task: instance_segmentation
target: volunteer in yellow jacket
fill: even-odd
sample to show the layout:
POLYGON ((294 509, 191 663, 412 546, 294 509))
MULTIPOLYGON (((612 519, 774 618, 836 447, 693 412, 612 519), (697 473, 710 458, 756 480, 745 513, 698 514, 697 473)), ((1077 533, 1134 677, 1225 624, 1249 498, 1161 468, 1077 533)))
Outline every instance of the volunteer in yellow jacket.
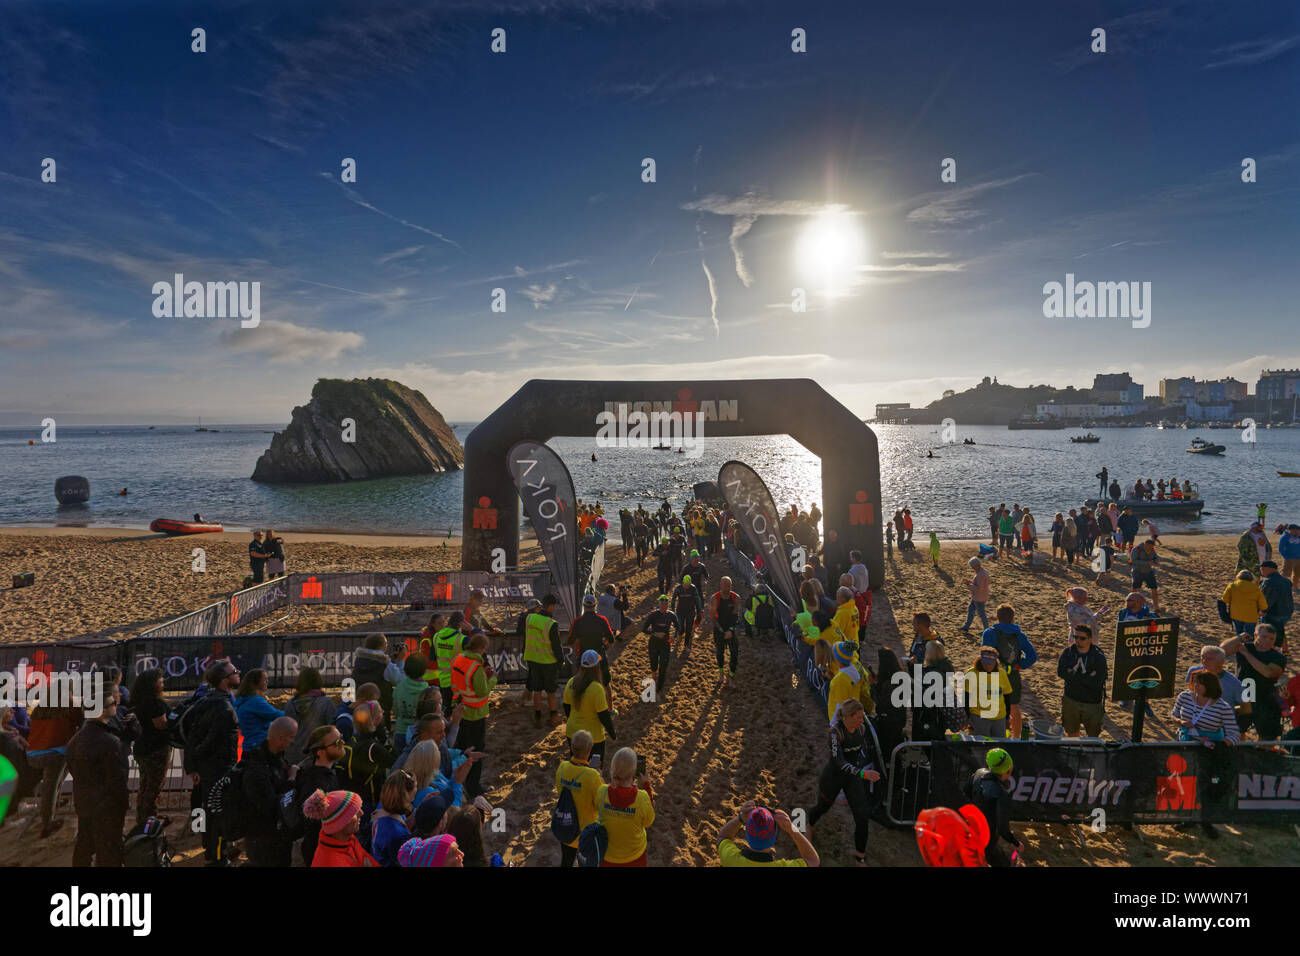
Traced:
POLYGON ((832 630, 839 630, 836 640, 853 642, 856 646, 859 629, 859 614, 854 593, 851 588, 840 586, 836 592, 837 607, 832 620, 832 630))
MULTIPOLYGON (((593 744, 592 735, 585 730, 579 730, 571 740, 572 756, 560 764, 556 777, 557 798, 565 790, 570 791, 576 807, 578 818, 579 832, 597 820, 597 795, 603 784, 600 774, 588 763, 593 744)), ((577 839, 570 844, 561 845, 561 867, 572 867, 577 857, 577 839)))
POLYGON ((750 800, 743 805, 739 813, 722 827, 717 836, 719 857, 723 867, 818 867, 820 862, 817 852, 805 836, 794 829, 788 814, 780 810, 772 812, 750 800), (775 847, 778 831, 784 831, 790 836, 799 852, 801 860, 776 859, 775 847), (745 843, 738 843, 735 839, 742 827, 745 832, 745 843))
POLYGON ((598 768, 604 760, 606 735, 611 739, 616 738, 604 686, 601 682, 601 658, 598 651, 586 650, 579 660, 580 670, 565 686, 563 704, 566 717, 566 735, 572 740, 577 732, 584 730, 591 735, 593 742, 591 763, 598 768))
POLYGON ((857 658, 857 646, 855 642, 841 641, 831 646, 831 662, 836 669, 828 688, 827 706, 828 720, 833 725, 840 706, 846 700, 858 700, 870 714, 874 709, 874 702, 871 697, 869 686, 865 680, 857 658))
POLYGON ((544 696, 549 704, 551 727, 561 722, 557 710, 556 688, 558 681, 559 660, 562 656, 558 625, 553 616, 559 598, 548 593, 542 601, 540 608, 525 618, 525 645, 524 658, 527 668, 526 690, 532 694, 534 711, 534 726, 540 726, 542 722, 541 706, 544 696))
MULTIPOLYGON (((488 643, 487 635, 479 633, 468 637, 465 651, 451 663, 451 686, 454 697, 465 705, 457 740, 458 749, 464 751, 472 748, 482 752, 486 752, 486 720, 488 713, 490 696, 498 681, 492 668, 484 662, 483 655, 488 643)), ((480 783, 482 762, 477 760, 465 783, 465 791, 471 798, 484 794, 480 783)))
POLYGON ((655 820, 652 780, 647 773, 637 777, 637 754, 632 748, 621 748, 614 755, 610 763, 611 784, 602 784, 597 796, 597 821, 606 829, 608 844, 601 867, 646 867, 647 830, 655 820))

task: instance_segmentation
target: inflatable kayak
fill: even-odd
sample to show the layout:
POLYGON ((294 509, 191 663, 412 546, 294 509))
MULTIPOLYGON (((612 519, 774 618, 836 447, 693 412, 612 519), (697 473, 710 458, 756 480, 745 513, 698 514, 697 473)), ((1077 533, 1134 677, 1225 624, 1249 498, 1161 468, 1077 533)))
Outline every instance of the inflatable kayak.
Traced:
POLYGON ((182 521, 160 518, 153 521, 150 526, 151 531, 164 533, 170 535, 180 535, 223 532, 223 525, 214 523, 182 521))

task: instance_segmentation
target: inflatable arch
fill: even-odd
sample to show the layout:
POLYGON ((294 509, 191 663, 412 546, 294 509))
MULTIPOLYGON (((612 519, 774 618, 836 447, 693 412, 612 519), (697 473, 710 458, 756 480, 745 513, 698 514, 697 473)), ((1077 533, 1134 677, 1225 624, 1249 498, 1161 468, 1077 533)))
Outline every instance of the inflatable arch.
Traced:
MULTIPOLYGON (((603 412, 638 411, 699 416, 705 438, 777 434, 787 434, 822 460, 822 537, 826 544, 825 561, 831 582, 849 566, 848 551, 861 550, 874 589, 884 581, 880 472, 877 439, 873 431, 814 381, 806 379, 698 381, 599 381, 531 380, 473 430, 465 441, 462 567, 466 570, 490 570, 494 549, 503 548, 507 564, 517 565, 520 527, 520 502, 505 460, 514 442, 528 437, 545 442, 554 436, 597 436, 603 412)), ((777 510, 784 510, 792 502, 777 500, 777 510)), ((765 462, 750 463, 762 474, 765 462)))

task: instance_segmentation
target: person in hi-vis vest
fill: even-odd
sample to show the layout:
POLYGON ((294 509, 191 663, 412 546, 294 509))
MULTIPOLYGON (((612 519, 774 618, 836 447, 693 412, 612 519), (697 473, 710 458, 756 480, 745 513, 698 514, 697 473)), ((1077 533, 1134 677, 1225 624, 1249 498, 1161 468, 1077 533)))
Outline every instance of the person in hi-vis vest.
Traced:
MULTIPOLYGON (((486 752, 486 719, 488 715, 490 696, 497 683, 497 677, 492 667, 485 663, 483 656, 488 644, 487 636, 477 632, 466 639, 464 651, 451 663, 451 686, 455 699, 466 705, 457 736, 457 746, 466 750, 472 747, 480 752, 486 752)), ((480 782, 482 762, 476 761, 465 782, 465 793, 472 797, 480 796, 483 792, 480 782)))
POLYGON ((562 657, 558 623, 554 619, 554 609, 559 600, 554 594, 547 594, 542 601, 541 607, 528 614, 525 621, 525 648, 523 656, 527 666, 526 691, 531 692, 534 710, 534 726, 542 726, 542 703, 544 696, 549 706, 551 727, 563 721, 557 710, 557 688, 559 663, 562 657))

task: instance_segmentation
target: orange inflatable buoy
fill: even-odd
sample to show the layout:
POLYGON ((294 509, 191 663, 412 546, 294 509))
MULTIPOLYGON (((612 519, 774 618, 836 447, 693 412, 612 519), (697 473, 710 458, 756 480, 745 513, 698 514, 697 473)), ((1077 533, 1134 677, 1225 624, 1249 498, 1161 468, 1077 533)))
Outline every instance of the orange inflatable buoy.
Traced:
POLYGON ((35 443, 35 441, 33 440, 29 440, 28 444, 30 445, 34 445, 35 443))
POLYGON ((988 823, 981 811, 972 804, 966 804, 958 811, 943 807, 927 809, 919 814, 915 827, 918 847, 927 866, 948 867, 979 867, 987 865, 984 856, 989 837, 988 823))

